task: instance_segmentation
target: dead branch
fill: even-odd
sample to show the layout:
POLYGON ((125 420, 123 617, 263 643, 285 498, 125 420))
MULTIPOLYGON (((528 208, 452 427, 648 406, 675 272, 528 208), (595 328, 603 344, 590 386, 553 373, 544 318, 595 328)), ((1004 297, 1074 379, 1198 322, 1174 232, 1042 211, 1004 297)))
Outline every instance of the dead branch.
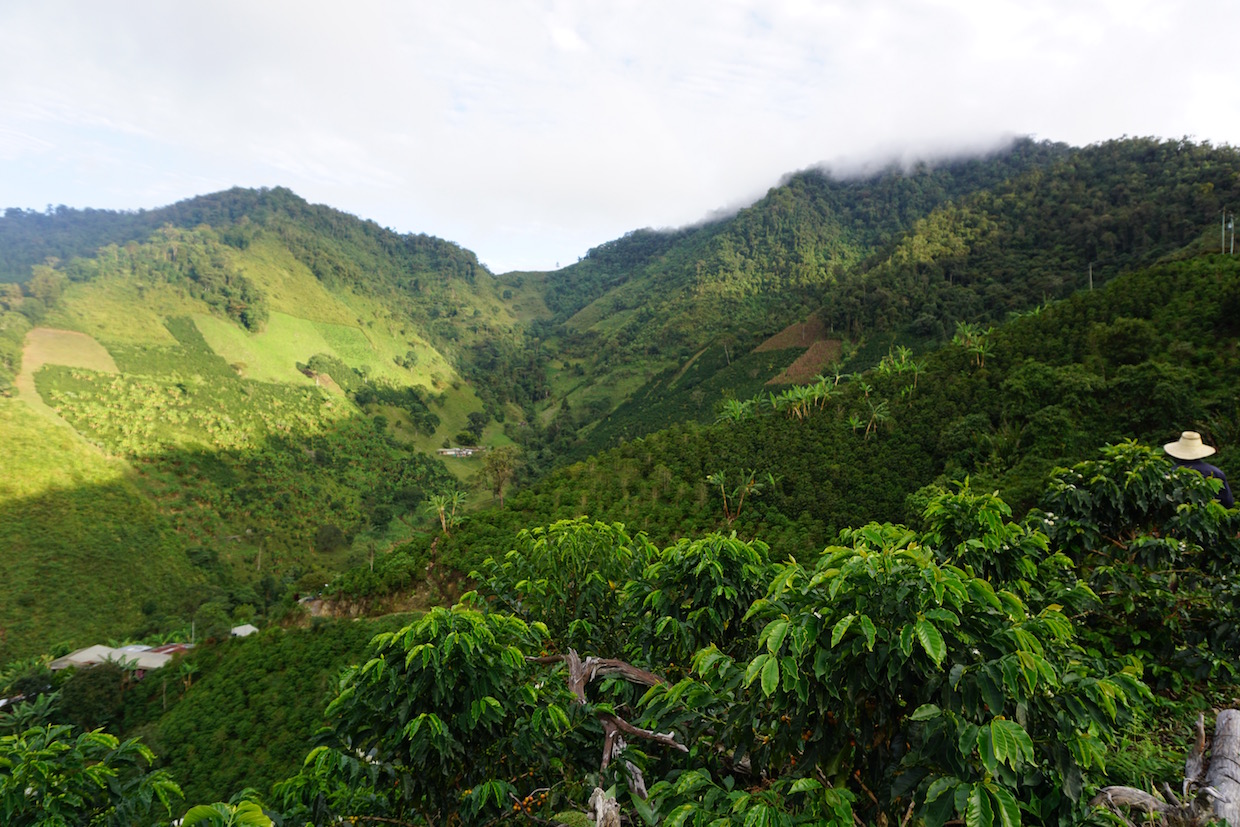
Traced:
POLYGON ((1194 739, 1186 758, 1181 800, 1167 783, 1162 784, 1162 796, 1127 786, 1112 786, 1104 788, 1090 801, 1090 806, 1105 806, 1132 824, 1124 813, 1134 811, 1154 816, 1158 823, 1171 827, 1201 827, 1210 821, 1223 820, 1237 823, 1238 804, 1240 800, 1240 712, 1225 709, 1217 717, 1214 740, 1208 759, 1203 715, 1199 715, 1194 734, 1194 739))
POLYGON ((639 728, 616 716, 606 713, 599 713, 599 719, 603 722, 605 727, 610 724, 626 734, 631 736, 653 741, 676 749, 683 752, 688 752, 688 747, 675 741, 674 731, 663 734, 639 728))
MULTIPOLYGON (((660 676, 618 659, 589 657, 584 662, 573 648, 563 655, 527 657, 527 662, 543 664, 563 663, 568 667, 568 686, 580 706, 587 703, 585 688, 591 682, 600 677, 620 676, 632 683, 644 686, 653 686, 667 683, 660 676)), ((604 734, 601 768, 605 769, 613 759, 619 757, 627 745, 621 733, 653 741, 687 753, 689 749, 676 741, 674 732, 663 734, 640 728, 611 713, 597 712, 604 734)), ((634 792, 645 800, 647 793, 643 775, 637 766, 626 760, 625 765, 634 792)), ((616 813, 617 825, 619 817, 617 805, 616 813)))
POLYGON ((1196 739, 1186 759, 1185 777, 1182 788, 1183 797, 1188 797, 1191 790, 1196 788, 1205 779, 1205 759, 1206 740, 1204 728, 1204 713, 1199 713, 1196 725, 1196 739))
POLYGON ((587 805, 594 810, 594 820, 596 827, 620 827, 620 810, 618 801, 614 798, 610 797, 600 788, 596 786, 587 805))

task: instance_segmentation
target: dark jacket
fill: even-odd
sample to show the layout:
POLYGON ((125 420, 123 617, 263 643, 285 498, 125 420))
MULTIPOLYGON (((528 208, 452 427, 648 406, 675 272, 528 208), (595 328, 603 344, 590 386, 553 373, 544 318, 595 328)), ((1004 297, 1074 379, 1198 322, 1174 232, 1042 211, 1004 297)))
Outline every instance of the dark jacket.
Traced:
POLYGON ((1212 477, 1221 480, 1222 487, 1216 496, 1220 503, 1227 508, 1232 508, 1234 504, 1234 498, 1225 475, 1219 468, 1201 460, 1188 461, 1176 459, 1177 466, 1193 469, 1206 477, 1212 477))

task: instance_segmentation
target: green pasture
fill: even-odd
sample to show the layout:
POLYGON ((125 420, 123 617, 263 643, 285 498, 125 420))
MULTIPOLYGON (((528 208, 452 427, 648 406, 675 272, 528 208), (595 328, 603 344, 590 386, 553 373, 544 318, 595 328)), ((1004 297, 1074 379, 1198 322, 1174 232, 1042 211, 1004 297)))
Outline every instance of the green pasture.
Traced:
MULTIPOLYGON (((333 355, 372 378, 400 387, 430 383, 417 381, 416 374, 394 363, 397 348, 403 346, 401 357, 409 348, 407 344, 397 344, 391 336, 377 336, 358 327, 310 320, 273 311, 265 329, 258 333, 250 333, 230 321, 206 314, 195 314, 194 321, 212 349, 231 364, 240 365, 243 375, 254 380, 304 385, 313 384, 313 380, 298 371, 295 365, 307 363, 316 353, 333 355)), ((418 367, 425 371, 420 358, 418 367)))
POLYGON ((440 424, 432 436, 420 436, 412 443, 421 451, 432 454, 441 447, 446 439, 456 445, 455 436, 467 426, 469 414, 483 410, 483 403, 471 386, 460 382, 459 386, 449 386, 443 390, 444 400, 442 405, 432 405, 432 409, 440 418, 440 424))
MULTIPOLYGON (((351 290, 341 290, 340 297, 354 315, 357 330, 363 334, 373 353, 378 355, 370 365, 375 377, 387 377, 397 386, 420 385, 439 391, 445 383, 457 379, 456 371, 447 360, 427 339, 416 323, 394 311, 391 306, 380 298, 363 295, 351 290), (411 349, 417 354, 417 363, 411 371, 395 364, 395 359, 404 357, 411 349)), ((352 364, 342 353, 339 357, 352 364)))
POLYGON ((185 316, 208 311, 205 303, 191 297, 181 289, 164 283, 145 281, 130 277, 105 277, 93 281, 69 284, 58 306, 48 313, 45 325, 80 331, 101 341, 138 344, 173 345, 176 341, 163 324, 163 318, 170 316, 185 316))
POLYGON ((523 323, 548 318, 552 315, 543 298, 547 274, 542 272, 511 272, 499 276, 497 288, 503 302, 517 320, 523 323), (504 291, 511 291, 511 297, 507 299, 502 298, 504 291))
POLYGON ((277 238, 259 237, 243 253, 234 255, 235 265, 262 290, 272 311, 278 312, 316 322, 349 326, 356 320, 353 310, 325 287, 304 264, 299 261, 277 238))
POLYGON ((62 427, 53 426, 18 400, 0 397, 0 443, 6 447, 0 454, 0 502, 38 496, 50 490, 71 488, 76 486, 114 483, 124 477, 127 467, 124 463, 106 458, 101 452, 75 438, 72 432, 62 427))

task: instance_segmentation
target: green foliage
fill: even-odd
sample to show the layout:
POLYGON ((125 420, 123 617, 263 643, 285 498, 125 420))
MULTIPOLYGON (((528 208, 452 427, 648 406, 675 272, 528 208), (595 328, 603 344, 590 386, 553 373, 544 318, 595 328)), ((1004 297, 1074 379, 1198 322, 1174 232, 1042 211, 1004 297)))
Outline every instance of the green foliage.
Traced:
POLYGON ((1042 822, 1071 821, 1083 816, 1081 794, 1087 773, 1101 771, 1103 748, 1145 693, 1136 663, 1113 664, 1087 655, 1074 641, 1072 622, 1053 605, 1032 612, 1016 594, 953 565, 939 565, 925 539, 900 526, 872 525, 840 533, 841 545, 827 548, 812 567, 793 562, 775 568, 768 597, 755 602, 749 614, 765 623, 753 646, 738 662, 712 646, 696 654, 693 678, 648 693, 649 713, 662 718, 678 700, 724 718, 703 722, 728 749, 779 779, 824 779, 842 787, 854 783, 878 799, 858 809, 896 819, 909 810, 933 825, 955 818, 977 818, 984 807, 1008 823, 1018 807, 1042 822))
POLYGON ((298 555, 317 542, 320 551, 339 548, 341 536, 331 542, 317 535, 334 527, 339 533, 366 525, 380 508, 399 513, 417 510, 428 491, 445 486, 450 477, 438 460, 404 451, 362 418, 345 418, 332 401, 316 390, 230 378, 207 382, 195 377, 138 378, 49 365, 36 378, 42 393, 76 429, 112 452, 130 457, 142 472, 141 485, 155 497, 172 504, 172 526, 198 543, 212 543, 217 536, 251 531, 273 552, 298 555))
POLYGON ((167 520, 144 494, 134 478, 120 475, 117 467, 66 428, 49 423, 18 400, 0 400, 0 436, 6 447, 0 454, 0 546, 7 552, 0 556, 0 574, 10 599, 0 600, 0 664, 46 651, 61 643, 82 647, 125 633, 150 620, 140 609, 151 603, 155 615, 174 614, 200 578, 182 553, 167 520))
POLYGON ((371 381, 359 386, 352 394, 354 401, 364 408, 373 404, 394 406, 402 409, 408 416, 419 433, 430 437, 440 425, 440 417, 430 409, 427 394, 415 387, 396 387, 383 383, 371 381))
POLYGON ((60 692, 50 692, 45 690, 40 694, 26 695, 22 700, 12 699, 0 711, 0 734, 14 735, 48 723, 59 717, 58 708, 60 697, 60 692))
POLYGON ((323 723, 323 711, 330 700, 339 670, 365 657, 368 642, 376 633, 397 628, 409 618, 393 616, 374 620, 321 622, 308 629, 279 630, 223 641, 220 645, 199 647, 181 663, 194 667, 190 686, 168 667, 151 673, 128 694, 142 696, 153 723, 144 729, 146 740, 161 757, 164 767, 181 781, 189 801, 224 801, 244 786, 268 793, 274 782, 296 773, 312 743, 312 735, 323 723))
POLYGON ((1186 141, 1134 138, 1106 142, 1064 154, 1038 169, 997 181, 926 213, 892 248, 841 280, 837 288, 825 297, 824 313, 837 328, 861 332, 904 325, 923 315, 949 328, 958 321, 976 325, 981 319, 1001 319, 1010 311, 1021 311, 1085 287, 1090 277, 1098 284, 1120 273, 1147 265, 1193 242, 1211 226, 1221 207, 1239 195, 1234 171, 1240 158, 1234 149, 1186 141))
POLYGON ((614 779, 630 791, 629 804, 647 820, 674 823, 829 823, 914 817, 935 825, 958 819, 980 824, 1073 823, 1085 817, 1085 790, 1103 777, 1105 752, 1148 698, 1137 658, 1096 651, 1062 607, 1095 611, 1099 600, 1078 578, 1074 563, 1032 523, 1012 523, 1003 500, 964 487, 928 497, 924 533, 885 523, 846 530, 816 559, 771 565, 765 544, 712 535, 655 549, 614 525, 578 520, 524 533, 503 561, 490 560, 473 576, 480 586, 470 609, 436 610, 416 625, 376 639, 375 655, 342 681, 332 739, 284 789, 291 812, 400 818, 413 811, 433 819, 492 819, 511 802, 528 813, 530 788, 584 796, 600 734, 582 714, 623 717, 640 729, 686 746, 688 752, 653 751, 630 739, 614 779), (573 702, 558 679, 578 649, 607 658, 624 652, 628 672, 606 659, 608 678, 573 702), (622 677, 636 674, 649 689, 640 699, 622 677), (646 777, 649 797, 639 794, 638 772, 646 777), (331 772, 350 781, 332 784, 331 772))
MULTIPOLYGON (((473 440, 493 417, 525 445, 523 470, 508 451, 491 451, 487 483, 502 501, 511 481, 539 474, 566 452, 640 436, 510 495, 501 510, 457 520, 449 493, 430 501, 441 538, 411 543, 337 579, 330 592, 365 607, 410 587, 433 563, 476 573, 478 601, 379 638, 371 659, 344 678, 330 730, 277 796, 289 819, 326 823, 340 816, 480 823, 580 805, 586 791, 615 784, 626 804, 651 823, 1075 822, 1084 790, 1102 778, 1104 751, 1141 703, 1140 666, 1162 687, 1234 677, 1235 517, 1217 504, 1200 475, 1174 470, 1152 448, 1189 426, 1224 449, 1240 441, 1240 266, 1224 257, 1191 256, 1202 216, 1237 193, 1233 150, 1137 139, 1070 152, 1022 141, 1011 154, 841 182, 812 172, 795 177, 734 219, 663 236, 643 230, 546 279, 548 307, 563 326, 516 331, 473 254, 306 204, 286 191, 220 194, 155 227, 42 264, 26 236, 18 246, 33 278, 0 296, 0 387, 16 369, 30 320, 71 318, 73 292, 126 279, 260 326, 266 302, 279 300, 249 256, 257 239, 298 260, 358 318, 354 346, 384 340, 382 363, 408 372, 436 347, 476 379, 483 370, 505 379, 479 390, 487 410, 455 410, 442 430, 473 440), (852 366, 875 366, 773 393, 762 386, 794 354, 738 354, 759 338, 817 309, 836 330, 857 336, 852 366), (560 654, 626 658, 651 678, 637 686, 609 672, 572 695, 560 654), (598 770, 607 716, 671 733, 683 753, 628 735, 606 770, 598 770), (902 329, 924 342, 956 329, 957 339, 915 359, 902 329), (1092 262, 1100 289, 1063 300, 1092 262), (757 500, 758 474, 728 480, 719 468, 770 469, 757 500), (688 424, 641 436, 686 414, 715 426, 688 424), (1063 469, 1114 442, 1102 459, 1063 469)), ((16 598, 0 610, 6 648, 61 628, 23 607, 50 595, 75 595, 58 613, 97 612, 69 626, 75 632, 165 612, 219 624, 239 606, 263 606, 236 584, 237 563, 280 567, 284 581, 320 584, 348 536, 376 537, 435 493, 455 490, 440 464, 410 455, 387 438, 381 406, 399 406, 424 435, 441 426, 429 405, 444 398, 364 379, 335 345, 311 359, 367 411, 356 418, 346 399, 238 378, 188 318, 167 320, 175 347, 108 343, 122 374, 49 366, 38 374, 38 390, 97 447, 132 463, 138 473, 53 477, 2 464, 4 576, 16 598), (74 589, 68 571, 99 583, 74 589)), ((154 743, 186 777, 218 801, 244 780, 203 767, 246 769, 259 784, 295 769, 319 708, 303 719, 253 699, 270 651, 239 671, 208 670, 128 689, 124 721, 151 714, 170 687, 175 698, 154 743)), ((67 251, 91 234, 94 221, 137 228, 119 216, 17 214, 0 220, 0 235, 40 225, 67 251)), ((34 432, 3 412, 9 453, 65 455, 55 439, 12 438, 34 432)), ((242 804, 212 805, 197 818, 238 819, 242 804)))
POLYGON ((260 804, 252 801, 244 801, 238 804, 220 802, 210 805, 198 805, 187 811, 181 822, 182 827, 193 827, 198 824, 207 827, 272 827, 273 822, 264 812, 260 804))
POLYGON ((311 753, 301 775, 280 786, 285 809, 300 816, 366 798, 368 812, 346 814, 402 818, 414 812, 437 822, 454 812, 466 824, 485 823, 506 810, 517 781, 535 788, 565 783, 572 747, 567 745, 554 753, 543 749, 551 738, 573 739, 567 712, 571 698, 565 686, 536 688, 533 671, 524 654, 539 647, 545 633, 505 614, 481 614, 460 607, 452 610, 434 609, 414 625, 375 637, 373 658, 343 676, 340 694, 327 710, 335 723, 335 746, 311 753), (341 773, 351 754, 365 756, 352 772, 341 773), (364 780, 367 767, 382 784, 364 780), (331 778, 319 776, 324 759, 331 778))
POLYGON ((107 662, 76 670, 63 685, 61 692, 63 714, 67 721, 82 730, 90 730, 107 726, 116 722, 121 711, 124 688, 128 681, 126 670, 116 663, 107 662))
POLYGON ((621 617, 621 588, 653 561, 656 551, 644 535, 630 536, 620 524, 606 524, 582 518, 519 532, 514 548, 501 559, 488 558, 469 576, 478 583, 477 594, 496 607, 528 622, 538 621, 546 627, 553 643, 561 653, 573 647, 585 651, 623 651, 627 630, 616 622, 621 617))
POLYGON ((855 823, 851 803, 856 799, 848 790, 825 785, 817 779, 808 777, 781 778, 762 788, 737 788, 730 776, 722 785, 702 770, 690 770, 676 775, 675 780, 660 781, 651 788, 650 796, 662 812, 667 812, 666 823, 672 825, 752 827, 756 825, 829 825, 839 827, 855 823))
POLYGON ((491 491, 499 501, 499 506, 503 507, 505 489, 515 474, 520 462, 518 449, 510 445, 490 448, 483 457, 482 475, 491 491))
POLYGON ((215 311, 232 319, 251 331, 260 329, 269 315, 265 296, 234 264, 230 248, 210 228, 202 227, 189 230, 166 226, 153 233, 147 243, 103 246, 92 258, 75 258, 65 267, 69 278, 75 281, 90 281, 109 278, 131 278, 148 283, 164 283, 184 290, 191 296, 204 302, 215 311))
POLYGON ((353 394, 361 387, 363 381, 359 372, 336 357, 329 354, 316 354, 311 356, 304 368, 299 365, 303 372, 322 374, 328 375, 340 387, 348 393, 353 394))
POLYGON ((1237 634, 1235 568, 1240 556, 1240 517, 1213 499, 1218 483, 1194 471, 1175 467, 1161 452, 1129 441, 1104 448, 1102 458, 1055 470, 1042 501, 1042 510, 1030 517, 1076 562, 1081 579, 1102 598, 1102 605, 1089 614, 1090 639, 1096 647, 1135 654, 1150 665, 1157 683, 1178 688, 1191 680, 1214 679, 1235 680, 1240 638, 1237 634))
POLYGON ((967 478, 952 495, 945 492, 930 499, 922 514, 928 530, 927 538, 949 562, 955 563, 989 581, 1022 585, 1022 591, 1028 591, 1030 581, 1036 579, 1038 574, 1037 562, 1048 549, 1047 536, 1022 524, 1006 522, 1011 515, 1011 508, 996 493, 979 493, 971 490, 967 478))
POLYGON ((687 667, 694 653, 711 645, 731 657, 753 646, 760 628, 744 616, 750 604, 764 595, 772 573, 767 546, 759 541, 746 543, 733 536, 715 534, 691 540, 686 538, 662 550, 641 572, 624 586, 622 618, 632 637, 626 649, 642 663, 666 663, 669 670, 687 667))
POLYGON ((29 319, 20 313, 5 309, 4 301, 0 298, 0 395, 11 395, 13 382, 21 368, 22 350, 22 342, 31 325, 29 319))
POLYGON ((164 770, 149 770, 155 755, 136 739, 124 741, 101 731, 75 733, 71 727, 58 725, 31 729, 19 734, 0 736, 0 816, 6 825, 114 825, 118 827, 155 822, 161 812, 170 817, 173 803, 181 797, 181 791, 164 770))

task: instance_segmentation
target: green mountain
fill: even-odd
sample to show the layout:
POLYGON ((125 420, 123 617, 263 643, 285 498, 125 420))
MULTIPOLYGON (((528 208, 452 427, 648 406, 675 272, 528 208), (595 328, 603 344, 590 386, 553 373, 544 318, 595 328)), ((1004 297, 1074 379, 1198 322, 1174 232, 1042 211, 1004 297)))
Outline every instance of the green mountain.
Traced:
MULTIPOLYGON (((1178 141, 1127 139, 1079 149, 1024 139, 994 155, 839 179, 819 171, 799 172, 732 217, 672 232, 642 230, 592 249, 579 263, 552 273, 490 274, 466 249, 428 236, 401 235, 279 189, 224 192, 141 213, 7 210, 0 222, 0 369, 7 444, 59 446, 5 456, 5 539, 18 553, 3 564, 20 597, 0 610, 0 660, 50 646, 188 622, 206 601, 232 612, 262 611, 288 587, 314 590, 343 570, 412 539, 429 560, 431 497, 471 488, 475 506, 497 493, 479 458, 431 458, 438 447, 466 443, 521 447, 516 479, 528 485, 553 468, 679 423, 709 423, 727 405, 876 365, 898 344, 919 360, 965 327, 986 325, 1157 261, 1199 254, 1212 243, 1217 211, 1240 195, 1240 163, 1234 150, 1178 141), (88 620, 26 610, 69 588, 80 572, 90 572, 96 609, 88 620), (158 573, 148 598, 133 598, 134 571, 158 573), (49 533, 37 515, 51 511, 75 515, 49 533)), ((907 485, 870 492, 871 483, 822 480, 814 469, 865 466, 864 454, 823 462, 821 445, 799 450, 815 468, 784 469, 776 447, 728 449, 727 461, 702 459, 685 483, 694 503, 713 496, 701 481, 709 474, 767 469, 784 480, 764 495, 786 520, 813 522, 818 533, 903 506, 907 485)), ((609 481, 623 494, 666 476, 667 461, 647 460, 609 481)), ((885 459, 924 483, 943 471, 942 451, 885 459)), ((867 393, 843 415, 872 423, 867 393)), ((1010 435, 1011 419, 991 414, 988 427, 1010 435)), ((947 411, 935 426, 969 430, 947 411)), ((402 583, 422 561, 396 565, 402 583)), ((944 440, 941 434, 916 436, 919 446, 944 440)), ((782 424, 768 438, 787 443, 782 424)))
MULTIPOLYGON (((819 322, 819 337, 854 345, 852 367, 870 367, 896 342, 922 349, 951 338, 957 321, 986 324, 1184 251, 1216 250, 1219 210, 1240 200, 1240 155, 1232 148, 1150 139, 1123 139, 1079 149, 1021 141, 1009 153, 930 169, 888 170, 876 177, 836 181, 818 172, 800 174, 730 221, 673 241, 665 252, 638 245, 652 257, 634 269, 642 275, 609 289, 566 321, 565 349, 578 354, 601 388, 625 387, 614 416, 585 435, 578 457, 657 429, 671 416, 709 420, 720 398, 717 390, 697 386, 710 372, 698 370, 698 381, 684 382, 680 370, 696 357, 730 368, 729 350, 747 350, 790 323, 812 317, 819 322), (650 303, 625 299, 644 279, 652 283, 650 303), (649 383, 635 393, 631 386, 644 379, 649 383)), ((584 381, 569 399, 601 392, 584 381)), ((607 272, 607 244, 592 272, 607 272)), ((741 385, 734 369, 724 387, 741 385)))
MULTIPOLYGON (((492 277, 470 252, 426 236, 401 236, 281 191, 232 191, 140 215, 62 211, 47 215, 9 211, 0 222, 8 263, 50 251, 64 255, 30 266, 27 280, 3 293, 1 322, 4 444, 20 447, 3 457, 5 558, 3 572, 18 594, 0 610, 0 661, 64 642, 79 645, 136 631, 187 625, 203 602, 217 601, 228 611, 260 611, 293 583, 322 583, 371 547, 387 548, 413 530, 427 495, 457 487, 470 468, 448 469, 432 452, 482 416, 484 402, 461 375, 476 344, 520 336, 492 277), (79 577, 89 601, 63 601, 79 577), (76 254, 102 238, 112 239, 87 255, 76 254), (157 220, 160 226, 138 239, 130 237, 157 220)), ((486 386, 493 400, 510 390, 486 386)))
POLYGON ((1240 456, 1240 263, 1218 251, 1218 215, 1240 196, 1240 156, 1228 147, 1129 138, 1080 149, 1023 140, 998 155, 848 178, 800 172, 733 217, 673 232, 634 231, 555 273, 490 274, 471 253, 441 239, 401 235, 281 191, 230 191, 143 213, 8 210, 0 223, 0 579, 0 692, 59 690, 62 707, 28 715, 143 736, 196 801, 227 799, 249 784, 292 824, 350 817, 410 824, 428 814, 478 824, 551 806, 579 809, 595 782, 627 788, 632 770, 598 772, 598 747, 611 715, 710 744, 686 757, 631 747, 625 758, 652 781, 647 818, 749 818, 744 812, 791 813, 806 823, 883 819, 1081 821, 1088 793, 1104 782, 1144 783, 1152 769, 1102 757, 1125 733, 1166 763, 1167 733, 1141 733, 1156 711, 1138 681, 1204 702, 1204 680, 1233 698, 1236 517, 1213 502, 1209 480, 1172 470, 1154 447, 1188 428, 1202 432, 1225 470, 1240 456), (136 682, 122 669, 51 675, 31 655, 113 639, 177 637, 188 626, 205 645, 170 671, 136 682), (636 689, 614 675, 582 700, 567 690, 568 652, 621 657, 672 682, 636 689), (425 610, 475 584, 488 611, 434 609, 414 626, 390 615, 356 624, 329 617, 425 610), (229 626, 252 619, 270 631, 245 641, 227 641, 229 626), (437 457, 441 445, 487 446, 483 457, 437 457), (761 783, 746 775, 736 749, 765 768, 761 783), (830 813, 803 795, 829 788, 830 813), (345 663, 365 664, 336 683, 331 674, 345 663))

